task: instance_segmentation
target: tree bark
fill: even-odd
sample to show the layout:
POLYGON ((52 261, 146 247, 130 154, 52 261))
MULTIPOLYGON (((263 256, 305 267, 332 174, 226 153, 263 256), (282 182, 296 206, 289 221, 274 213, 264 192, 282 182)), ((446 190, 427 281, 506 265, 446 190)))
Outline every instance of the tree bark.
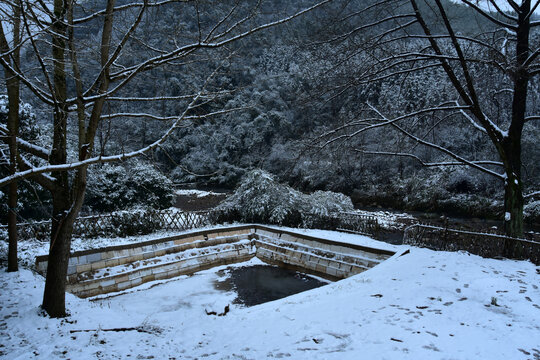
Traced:
POLYGON ((512 117, 507 137, 504 146, 506 156, 502 158, 505 163, 507 178, 505 184, 505 197, 504 201, 505 209, 505 233, 512 237, 521 237, 523 234, 523 208, 524 204, 523 193, 521 178, 521 141, 527 107, 528 88, 530 76, 525 64, 529 56, 530 19, 528 16, 531 6, 531 0, 526 0, 522 2, 518 16, 516 38, 517 38, 515 59, 516 63, 516 69, 513 77, 514 81, 514 88, 512 106, 512 117))
MULTIPOLYGON (((511 132, 504 142, 503 146, 504 152, 500 155, 505 165, 505 170, 507 178, 505 179, 504 212, 504 227, 506 235, 513 237, 521 237, 523 234, 523 210, 524 204, 523 191, 521 177, 521 134, 513 137, 511 132)), ((511 257, 511 253, 506 253, 507 256, 511 257)), ((509 249, 504 249, 508 252, 512 251, 509 249)))
MULTIPOLYGON (((11 175, 17 173, 17 168, 16 164, 18 155, 17 138, 19 131, 19 82, 12 73, 8 75, 12 75, 7 78, 8 101, 9 105, 7 125, 9 134, 9 142, 10 162, 9 171, 11 175)), ((18 256, 17 251, 18 245, 17 222, 18 182, 13 182, 9 185, 8 196, 8 237, 9 241, 8 252, 8 266, 7 271, 10 272, 18 271, 18 256)))
POLYGON ((504 222, 505 232, 508 236, 515 237, 519 237, 523 235, 523 215, 524 199, 523 199, 521 182, 516 176, 509 176, 505 184, 505 194, 504 201, 505 215, 504 222))
MULTIPOLYGON (((6 86, 8 95, 8 112, 7 127, 9 135, 8 143, 10 156, 9 172, 11 176, 17 172, 17 163, 18 153, 17 138, 19 134, 20 119, 19 119, 20 85, 19 81, 16 75, 9 67, 5 67, 6 86)), ((7 271, 10 272, 18 271, 18 250, 17 215, 18 191, 18 183, 15 181, 9 185, 8 194, 8 237, 9 241, 8 250, 8 264, 7 271)), ((11 63, 15 69, 19 68, 20 62, 20 51, 18 47, 20 40, 20 24, 21 12, 20 3, 12 4, 13 16, 13 27, 12 31, 14 51, 11 56, 6 59, 6 62, 11 63)), ((2 44, 1 49, 4 51, 10 49, 2 29, 2 44)))
MULTIPOLYGON (((51 225, 51 235, 46 279, 42 307, 51 317, 62 317, 66 316, 65 303, 66 278, 71 242, 72 232, 74 220, 69 179, 67 172, 58 172, 54 175, 57 188, 52 192, 53 204, 53 209, 51 225)), ((67 145, 66 141, 68 113, 65 104, 67 96, 67 77, 65 67, 65 37, 66 33, 65 18, 65 5, 63 0, 54 0, 54 20, 52 26, 54 34, 52 38, 52 54, 54 67, 53 76, 55 106, 54 111, 54 124, 53 147, 49 160, 52 165, 65 164, 67 159, 67 145)))
POLYGON ((64 191, 53 194, 53 211, 51 231, 51 241, 50 245, 45 287, 42 308, 52 317, 62 317, 66 316, 65 300, 66 280, 74 219, 70 214, 69 188, 64 191))

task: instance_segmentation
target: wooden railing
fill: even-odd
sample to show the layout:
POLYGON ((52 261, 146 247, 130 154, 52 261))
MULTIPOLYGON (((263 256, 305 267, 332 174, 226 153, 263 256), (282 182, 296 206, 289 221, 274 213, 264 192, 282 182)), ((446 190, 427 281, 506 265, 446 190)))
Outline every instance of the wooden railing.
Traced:
MULTIPOLYGON (((102 236, 127 236, 147 234, 157 230, 163 230, 180 231, 199 228, 213 224, 210 211, 188 212, 179 211, 175 209, 157 210, 127 211, 81 217, 75 220, 73 234, 78 237, 91 238, 102 236)), ((332 230, 342 230, 376 237, 379 230, 378 220, 375 216, 352 213, 342 213, 323 216, 313 214, 306 216, 307 221, 304 227, 332 230)), ((20 239, 32 239, 45 240, 50 237, 50 221, 29 223, 21 223, 17 225, 20 239)), ((0 225, 0 231, 7 232, 7 225, 0 225)))
POLYGON ((337 230, 344 230, 356 233, 373 236, 373 237, 377 238, 380 230, 380 228, 377 217, 369 215, 354 213, 341 213, 339 216, 341 220, 341 225, 337 230))
POLYGON ((517 259, 528 259, 537 265, 540 264, 540 241, 508 237, 500 234, 482 233, 421 224, 416 224, 409 227, 405 230, 403 242, 410 245, 430 248, 435 250, 454 251, 463 250, 480 256, 493 258, 502 257, 517 259))
MULTIPOLYGON (((209 225, 209 212, 183 212, 172 209, 160 210, 151 210, 153 209, 130 212, 119 212, 81 217, 75 220, 73 234, 77 236, 89 238, 101 236, 126 236, 147 234, 157 230, 183 231, 209 225)), ((24 239, 34 238, 39 240, 43 240, 50 237, 50 221, 41 221, 43 222, 25 223, 21 223, 17 225, 19 238, 24 239)), ((0 225, 0 231, 7 231, 7 225, 0 225)))

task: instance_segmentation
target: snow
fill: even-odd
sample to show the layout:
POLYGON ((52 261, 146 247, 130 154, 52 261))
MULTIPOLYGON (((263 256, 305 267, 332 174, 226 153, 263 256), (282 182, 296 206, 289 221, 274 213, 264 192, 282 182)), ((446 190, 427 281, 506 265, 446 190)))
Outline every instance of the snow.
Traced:
MULTIPOLYGON (((234 292, 218 290, 213 286, 223 275, 220 267, 166 281, 153 282, 109 297, 82 300, 68 293, 65 301, 71 314, 67 319, 51 319, 40 315, 44 279, 27 269, 11 274, 0 268, 0 355, 7 359, 95 358, 104 359, 182 359, 197 358, 220 359, 255 359, 287 357, 293 359, 532 359, 540 357, 540 268, 529 262, 487 259, 461 252, 439 252, 413 247, 407 255, 392 258, 359 275, 283 299, 248 308, 231 303, 235 296, 234 292), (207 316, 205 310, 221 312, 226 304, 232 304, 227 316, 207 316), (140 331, 106 331, 115 328, 133 328, 140 331)), ((306 234, 374 246, 376 241, 362 236, 317 230, 299 230, 306 234)))
POLYGON ((175 191, 176 196, 177 195, 194 196, 198 198, 201 198, 209 196, 223 195, 222 193, 218 193, 210 191, 206 191, 193 189, 179 189, 175 191))
POLYGON ((511 213, 509 212, 505 212, 505 221, 510 221, 511 219, 511 213))

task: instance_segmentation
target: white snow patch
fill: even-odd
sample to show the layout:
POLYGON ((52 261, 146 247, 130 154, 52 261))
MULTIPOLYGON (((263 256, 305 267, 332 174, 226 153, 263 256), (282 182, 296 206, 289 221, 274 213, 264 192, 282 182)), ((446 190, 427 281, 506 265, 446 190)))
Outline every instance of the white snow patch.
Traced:
POLYGON ((175 191, 175 194, 178 195, 194 196, 200 198, 210 196, 219 196, 223 195, 222 193, 218 193, 210 191, 197 190, 193 189, 180 189, 175 191))
MULTIPOLYGON (((66 303, 71 315, 67 320, 44 318, 39 311, 45 279, 24 268, 17 273, 7 273, 4 268, 0 268, 0 356, 9 359, 93 358, 110 359, 146 357, 158 359, 185 358, 231 359, 236 358, 257 359, 287 357, 294 359, 358 359, 360 354, 365 359, 525 359, 539 357, 540 313, 539 267, 525 261, 486 259, 463 252, 438 252, 413 247, 410 254, 392 258, 359 275, 283 299, 248 308, 231 303, 236 296, 233 291, 217 291, 213 283, 222 279, 224 266, 169 280, 148 283, 110 297, 102 296, 91 301, 66 294, 66 303), (205 310, 212 310, 220 313, 228 303, 231 311, 223 317, 207 316, 205 310), (134 328, 141 331, 105 331, 113 328, 134 328)), ((382 247, 382 243, 366 237, 329 231, 286 229, 333 240, 382 247)), ((400 250, 406 247, 385 244, 390 248, 400 250)), ((110 245, 105 238, 97 243, 110 245)), ((76 243, 79 248, 91 245, 76 243)), ((255 258, 247 264, 261 262, 255 258)))
POLYGON ((540 333, 540 294, 537 268, 531 262, 485 259, 465 253, 439 252, 413 247, 410 254, 387 261, 359 275, 290 297, 249 308, 233 304, 234 291, 216 291, 213 284, 223 276, 217 268, 166 281, 150 283, 115 297, 93 301, 79 299, 69 294, 66 299, 71 315, 67 321, 39 316, 44 279, 23 268, 19 273, 10 273, 0 270, 0 320, 1 356, 11 359, 90 358, 115 359, 141 356, 158 359, 202 358, 215 359, 288 357, 292 359, 358 359, 359 355, 367 359, 488 359, 525 359, 539 355, 538 340, 540 333), (207 316, 204 309, 220 311, 227 304, 231 304, 231 310, 225 317, 207 316), (118 332, 105 330, 131 327, 141 330, 118 332), (69 332, 73 330, 92 330, 88 332, 69 332))
POLYGON ((511 213, 509 212, 505 212, 505 221, 510 221, 511 219, 511 213))

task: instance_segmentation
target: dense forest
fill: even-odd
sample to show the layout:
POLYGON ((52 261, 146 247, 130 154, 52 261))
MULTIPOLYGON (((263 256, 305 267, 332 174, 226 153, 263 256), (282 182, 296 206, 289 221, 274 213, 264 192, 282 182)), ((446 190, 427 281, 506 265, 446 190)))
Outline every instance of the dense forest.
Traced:
MULTIPOLYGON (((193 93, 214 72, 206 87, 211 95, 197 110, 203 117, 186 119, 167 141, 142 158, 121 163, 93 165, 90 169, 84 212, 108 211, 139 206, 169 207, 174 183, 205 188, 234 189, 251 169, 263 169, 302 192, 330 190, 350 195, 357 206, 382 206, 388 208, 445 212, 455 214, 502 218, 503 189, 499 180, 479 171, 462 166, 424 166, 447 160, 447 156, 435 149, 419 145, 395 129, 382 127, 351 137, 358 125, 350 124, 371 116, 368 105, 392 118, 422 108, 433 107, 458 95, 442 68, 432 67, 391 77, 377 71, 377 56, 416 46, 412 37, 398 43, 374 44, 373 29, 357 29, 359 24, 374 23, 389 16, 391 11, 361 11, 376 1, 334 1, 291 21, 257 34, 212 53, 203 50, 180 66, 169 64, 149 71, 126 86, 118 96, 170 96, 170 101, 108 101, 99 127, 94 153, 105 156, 130 151, 150 144, 160 137, 187 103, 178 96, 193 93)), ((173 33, 187 39, 197 38, 200 27, 210 26, 225 15, 233 2, 198 1, 187 5, 174 3, 148 12, 142 20, 137 40, 127 44, 123 56, 124 63, 135 63, 173 33)), ((406 121, 403 126, 408 129, 422 129, 422 138, 439 144, 471 160, 496 160, 497 156, 488 139, 471 131, 463 117, 450 111, 446 113, 424 113, 406 121)), ((470 70, 476 80, 481 99, 496 124, 505 128, 510 118, 511 99, 502 91, 508 78, 478 61, 470 70)), ((51 141, 51 111, 23 87, 21 99, 24 104, 21 131, 29 139, 45 144, 51 141)), ((540 121, 526 123, 523 133, 523 193, 533 192, 540 187, 540 121)), ((484 18, 461 4, 443 1, 456 30, 465 36, 478 37, 482 34, 499 35, 484 18)), ((32 182, 22 181, 19 215, 25 220, 49 217, 51 196, 32 182)), ((265 20, 309 6, 309 1, 273 1, 256 9, 265 20)), ((97 19, 77 29, 78 42, 85 44, 100 36, 101 22, 97 19)), ((540 106, 539 78, 533 78, 529 84, 528 107, 531 113, 538 113, 540 106)), ((540 210, 539 198, 526 199, 526 218, 538 221, 540 210)), ((93 73, 100 67, 89 45, 81 72, 93 73)), ((30 51, 22 51, 22 64, 30 69, 38 66, 30 51)), ((86 1, 88 8, 105 8, 105 0, 86 1)), ((240 2, 239 14, 253 10, 250 2, 240 2)), ((75 119, 67 124, 74 128, 66 141, 76 142, 75 119)), ((7 115, 7 99, 2 97, 2 122, 7 115)), ((421 34, 420 26, 415 25, 405 30, 410 34, 421 34)), ((133 21, 134 11, 121 20, 126 23, 133 21)), ((534 29, 533 42, 538 44, 540 33, 534 29)), ((479 46, 467 52, 485 51, 479 46)), ((0 209, 5 216, 7 207, 0 209)))

